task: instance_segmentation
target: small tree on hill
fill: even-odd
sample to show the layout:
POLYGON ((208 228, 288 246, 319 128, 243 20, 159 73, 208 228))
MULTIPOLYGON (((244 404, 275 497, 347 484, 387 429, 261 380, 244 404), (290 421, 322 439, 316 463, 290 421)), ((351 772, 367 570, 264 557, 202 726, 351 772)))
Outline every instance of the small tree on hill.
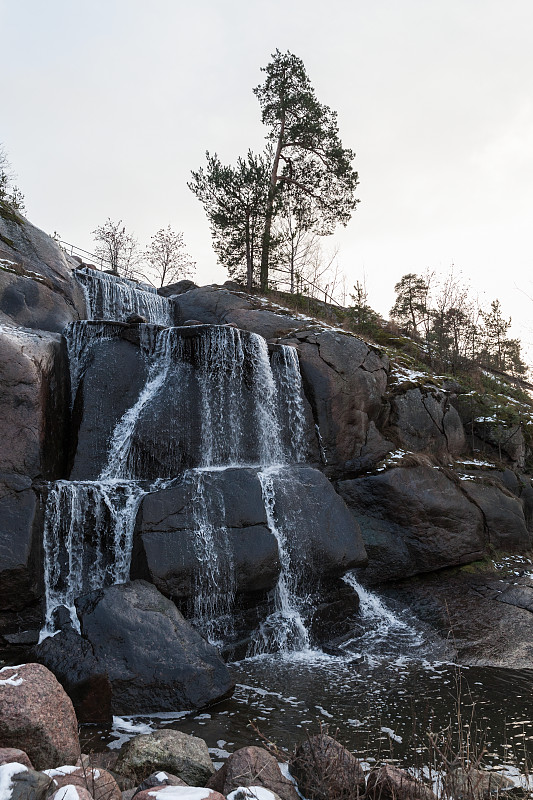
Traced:
POLYGON ((194 271, 195 263, 186 251, 182 232, 175 232, 169 224, 166 229, 162 228, 151 237, 150 245, 145 249, 144 256, 148 266, 148 273, 156 278, 156 282, 160 287, 183 278, 191 277, 194 271))
POLYGON ((25 207, 24 202, 24 196, 18 187, 13 183, 14 177, 8 157, 3 147, 0 144, 0 200, 8 204, 13 210, 24 211, 25 207))
POLYGON ((109 265, 110 272, 115 275, 120 275, 127 278, 134 278, 139 260, 139 249, 137 239, 127 232, 120 219, 116 224, 109 217, 104 225, 98 227, 92 233, 97 245, 95 249, 95 254, 109 265))
POLYGON ((214 248, 220 263, 227 268, 231 277, 245 280, 249 291, 254 285, 259 262, 261 234, 263 227, 267 189, 267 166, 264 156, 248 152, 246 158, 239 158, 236 167, 222 164, 218 156, 206 153, 207 167, 194 172, 188 186, 202 203, 210 224, 214 248))
POLYGON ((395 285, 396 301, 390 312, 392 318, 405 326, 410 333, 417 335, 419 327, 428 317, 428 304, 429 282, 414 273, 408 273, 395 285))

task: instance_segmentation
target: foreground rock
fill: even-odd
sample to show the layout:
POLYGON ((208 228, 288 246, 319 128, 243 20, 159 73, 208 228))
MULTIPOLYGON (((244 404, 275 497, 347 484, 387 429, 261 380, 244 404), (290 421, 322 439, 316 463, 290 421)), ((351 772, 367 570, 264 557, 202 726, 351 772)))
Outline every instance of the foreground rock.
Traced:
POLYGON ((16 667, 4 667, 0 672, 0 740, 4 746, 24 749, 37 770, 70 762, 75 762, 80 753, 77 720, 71 700, 51 672, 40 664, 27 664, 16 667))
POLYGON ((76 603, 81 626, 81 637, 74 633, 61 633, 35 649, 36 655, 52 667, 78 702, 81 711, 88 708, 96 714, 99 698, 105 711, 111 691, 110 706, 114 714, 146 713, 162 710, 179 710, 200 708, 213 703, 230 694, 234 686, 226 666, 216 651, 188 624, 172 602, 164 597, 155 587, 143 581, 135 581, 95 591, 78 599, 76 603), (86 655, 81 672, 78 660, 80 652, 86 655))
POLYGON ((15 762, 0 766, 0 795, 3 800, 44 800, 52 783, 51 779, 46 775, 40 772, 28 768, 24 765, 15 762))
POLYGON ((0 747, 0 766, 6 764, 15 762, 24 765, 30 769, 34 769, 31 761, 25 752, 17 748, 0 747))
MULTIPOLYGON (((146 792, 146 793, 155 787, 170 786, 183 786, 188 785, 181 778, 166 771, 161 770, 151 773, 146 779, 142 781, 134 792, 133 796, 146 792)), ((142 798, 138 798, 138 800, 143 800, 142 798)))
POLYGON ((261 747, 250 746, 238 750, 231 755, 223 766, 208 782, 208 786, 224 795, 228 795, 235 790, 250 786, 258 786, 271 791, 278 795, 282 800, 298 800, 299 795, 291 781, 283 776, 275 757, 261 747))
POLYGON ((121 792, 113 776, 107 770, 100 768, 94 768, 85 766, 79 767, 66 765, 57 768, 44 771, 46 775, 53 779, 55 785, 61 788, 69 786, 74 786, 79 787, 88 791, 94 800, 122 800, 121 792))
POLYGON ((144 791, 135 796, 140 800, 227 800, 222 795, 205 787, 177 786, 162 786, 164 787, 144 791))
POLYGON ((371 800, 437 800, 436 795, 422 783, 408 775, 405 771, 389 765, 385 765, 380 768, 371 772, 367 780, 367 797, 371 800))
POLYGON ((178 777, 189 786, 204 786, 214 772, 214 769, 205 740, 166 728, 153 733, 138 735, 125 744, 121 751, 115 768, 117 772, 140 783, 148 778, 153 772, 166 771, 178 777))
POLYGON ((310 800, 328 800, 333 797, 337 800, 356 800, 365 793, 365 779, 363 770, 356 757, 334 739, 326 734, 319 734, 309 738, 299 745, 290 764, 291 772, 297 780, 299 791, 310 800))

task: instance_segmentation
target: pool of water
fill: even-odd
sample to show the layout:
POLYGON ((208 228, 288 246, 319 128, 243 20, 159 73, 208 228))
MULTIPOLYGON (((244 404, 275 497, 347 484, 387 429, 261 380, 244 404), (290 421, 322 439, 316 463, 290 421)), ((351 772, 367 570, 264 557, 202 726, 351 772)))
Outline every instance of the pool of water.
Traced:
POLYGON ((387 603, 358 585, 361 601, 361 624, 344 646, 341 654, 333 656, 312 650, 297 653, 259 656, 229 665, 238 686, 232 698, 201 713, 170 712, 152 716, 117 718, 112 730, 86 725, 82 732, 82 745, 85 751, 119 747, 125 740, 135 734, 170 726, 205 739, 215 762, 220 764, 230 753, 243 746, 269 741, 289 751, 301 740, 327 726, 329 732, 371 766, 376 761, 388 760, 406 767, 424 769, 435 758, 435 749, 429 746, 428 732, 438 736, 437 745, 452 761, 462 745, 468 745, 474 757, 484 749, 484 765, 498 767, 509 765, 510 773, 526 770, 533 744, 533 672, 479 667, 459 667, 450 661, 447 646, 408 614, 395 612, 387 603))

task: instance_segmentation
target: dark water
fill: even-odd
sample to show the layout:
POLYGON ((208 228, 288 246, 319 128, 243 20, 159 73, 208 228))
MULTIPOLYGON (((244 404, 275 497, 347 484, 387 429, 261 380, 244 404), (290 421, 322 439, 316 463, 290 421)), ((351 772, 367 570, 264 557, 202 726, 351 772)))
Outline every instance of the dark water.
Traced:
POLYGON ((333 657, 314 651, 286 655, 262 656, 230 665, 238 685, 233 698, 199 714, 170 713, 162 716, 116 719, 113 732, 87 726, 83 732, 85 750, 117 747, 130 736, 165 725, 205 738, 216 762, 222 762, 227 755, 242 746, 262 743, 262 736, 289 750, 308 733, 317 733, 322 726, 371 766, 374 761, 391 760, 406 767, 426 768, 435 754, 428 751, 428 731, 442 732, 438 743, 450 757, 459 751, 459 739, 468 744, 474 757, 485 748, 484 765, 498 767, 507 764, 511 776, 528 769, 530 746, 533 751, 533 672, 488 668, 460 668, 446 660, 446 648, 410 618, 393 614, 375 595, 362 591, 362 624, 342 656, 333 657))

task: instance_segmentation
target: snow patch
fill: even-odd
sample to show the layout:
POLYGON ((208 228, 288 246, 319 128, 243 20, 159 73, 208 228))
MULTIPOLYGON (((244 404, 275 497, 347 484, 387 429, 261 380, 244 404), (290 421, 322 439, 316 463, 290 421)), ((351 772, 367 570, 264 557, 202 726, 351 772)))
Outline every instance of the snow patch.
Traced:
POLYGON ((380 728, 381 732, 385 733, 393 740, 399 743, 403 741, 402 737, 396 734, 395 733, 391 728, 386 727, 382 727, 380 728))
POLYGON ((78 790, 76 786, 71 784, 67 784, 67 785, 58 789, 54 794, 55 800, 79 800, 79 795, 78 790))
POLYGON ((52 778, 63 776, 70 774, 80 769, 80 767, 70 765, 66 765, 53 769, 43 770, 42 772, 52 778))
POLYGON ((27 766, 21 764, 17 762, 12 762, 1 766, 0 767, 0 800, 10 800, 12 793, 12 779, 15 775, 28 770, 27 766))
POLYGON ((154 797, 158 800, 206 800, 211 793, 210 789, 202 787, 174 786, 164 786, 166 787, 149 792, 149 796, 154 797))
POLYGON ((239 787, 233 791, 227 796, 227 800, 247 800, 251 798, 254 800, 275 800, 276 796, 273 792, 261 786, 251 786, 247 787, 239 787))

